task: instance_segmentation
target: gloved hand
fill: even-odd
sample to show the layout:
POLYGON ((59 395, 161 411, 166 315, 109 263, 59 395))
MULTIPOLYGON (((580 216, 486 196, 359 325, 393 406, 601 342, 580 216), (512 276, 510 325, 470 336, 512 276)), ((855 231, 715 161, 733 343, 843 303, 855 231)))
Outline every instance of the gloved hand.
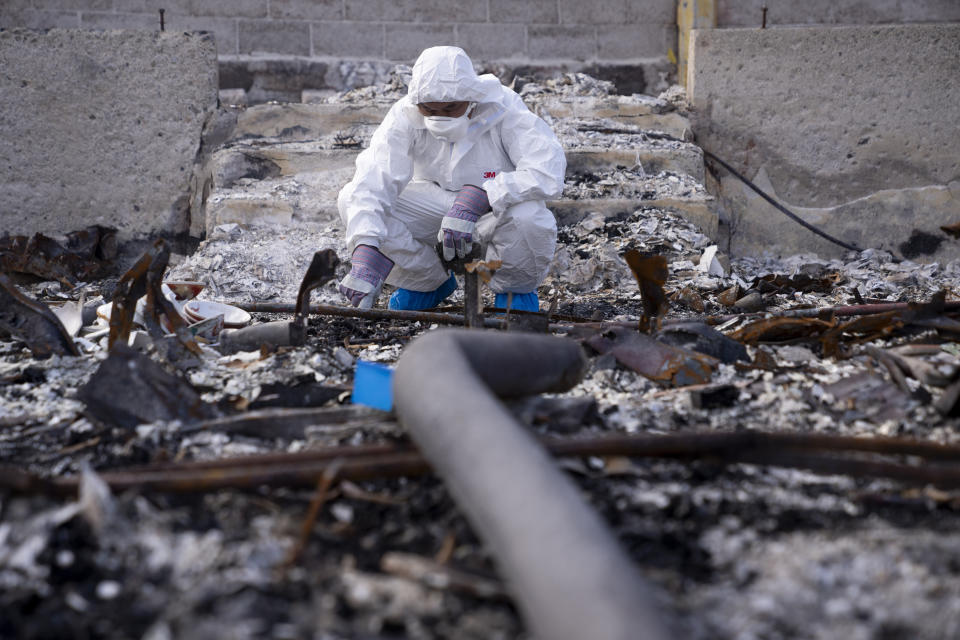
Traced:
POLYGON ((444 260, 451 261, 454 257, 463 258, 471 252, 474 228, 479 217, 490 210, 489 200, 485 191, 478 187, 471 185, 465 185, 458 194, 451 208, 443 217, 440 230, 438 234, 438 242, 442 243, 444 260))
POLYGON ((355 307, 366 309, 371 308, 377 297, 387 276, 395 264, 376 248, 368 245, 358 245, 353 252, 351 259, 351 270, 340 282, 338 289, 351 303, 355 307))

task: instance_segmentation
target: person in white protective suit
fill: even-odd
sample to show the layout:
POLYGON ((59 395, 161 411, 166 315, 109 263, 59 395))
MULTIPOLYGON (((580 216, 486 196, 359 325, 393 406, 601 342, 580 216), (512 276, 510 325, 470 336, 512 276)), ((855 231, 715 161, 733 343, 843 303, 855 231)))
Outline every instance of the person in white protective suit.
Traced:
POLYGON ((539 310, 536 289, 547 275, 556 247, 556 221, 544 203, 561 195, 566 162, 562 147, 548 125, 528 109, 518 95, 489 73, 478 77, 466 52, 454 46, 438 46, 424 50, 414 65, 407 95, 394 104, 357 160, 355 176, 339 193, 338 207, 346 228, 346 241, 352 254, 351 269, 338 288, 356 306, 371 308, 385 282, 397 287, 389 302, 389 308, 414 310, 435 307, 456 289, 456 278, 445 269, 434 247, 440 242, 445 260, 468 256, 475 241, 485 248, 484 259, 503 261, 488 284, 496 295, 496 306, 505 307, 510 293, 512 309, 539 310))

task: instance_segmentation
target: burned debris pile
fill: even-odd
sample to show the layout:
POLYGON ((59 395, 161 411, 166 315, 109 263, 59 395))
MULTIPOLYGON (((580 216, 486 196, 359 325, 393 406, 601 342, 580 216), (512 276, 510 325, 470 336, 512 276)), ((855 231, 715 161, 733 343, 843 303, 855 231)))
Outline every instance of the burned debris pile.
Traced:
MULTIPOLYGON (((25 257, 23 239, 0 244, 0 335, 0 610, 0 637, 520 638, 539 628, 519 564, 487 537, 500 525, 477 524, 474 506, 455 502, 465 495, 420 435, 411 440, 410 381, 396 414, 352 403, 358 361, 399 367, 424 335, 443 341, 443 325, 462 323, 469 302, 458 292, 449 306, 416 316, 343 310, 335 286, 346 270, 339 218, 307 209, 310 197, 300 182, 289 219, 280 228, 267 220, 221 221, 192 256, 176 256, 160 241, 118 280, 85 269, 111 257, 109 234, 25 257), (59 258, 69 249, 86 261, 59 258)), ((522 342, 533 327, 575 347, 584 364, 549 393, 493 400, 587 501, 644 581, 643 599, 676 638, 952 638, 960 615, 960 581, 953 557, 960 540, 960 440, 956 430, 960 393, 960 264, 919 264, 873 249, 827 260, 814 256, 728 258, 688 215, 709 200, 703 188, 702 155, 669 117, 681 115, 674 97, 615 96, 600 82, 572 75, 522 87, 522 94, 566 137, 573 158, 593 134, 606 138, 571 167, 560 225, 554 268, 539 292, 546 310, 527 323, 523 313, 495 309, 482 284, 486 332, 522 342)), ((292 174, 234 181, 220 196, 234 198, 299 184, 292 174)), ((506 367, 485 384, 508 397, 515 367, 506 367)), ((468 418, 482 427, 491 417, 452 414, 437 417, 451 432, 468 418)), ((342 99, 363 104, 395 89, 381 88, 342 99)), ((509 487, 482 499, 508 504, 509 487)), ((473 474, 499 474, 478 464, 473 474)))

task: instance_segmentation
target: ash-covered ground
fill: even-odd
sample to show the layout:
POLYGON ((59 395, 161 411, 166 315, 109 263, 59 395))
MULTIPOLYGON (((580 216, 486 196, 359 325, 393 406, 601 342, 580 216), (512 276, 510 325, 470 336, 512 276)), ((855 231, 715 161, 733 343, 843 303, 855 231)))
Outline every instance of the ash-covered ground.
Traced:
MULTIPOLYGON (((311 526, 308 514, 318 489, 294 487, 179 492, 106 490, 97 474, 158 462, 177 463, 254 454, 304 451, 334 445, 406 442, 404 432, 391 416, 370 410, 298 432, 261 427, 239 433, 168 420, 121 428, 92 418, 77 393, 107 357, 104 336, 79 340, 82 356, 38 359, 14 339, 0 342, 0 463, 46 478, 83 475, 83 488, 75 498, 46 495, 41 491, 0 490, 0 638, 529 638, 490 557, 439 480, 432 476, 332 482, 311 526), (435 572, 424 579, 410 565, 435 572), (461 580, 437 580, 452 570, 461 580)), ((513 410, 538 433, 576 439, 595 435, 742 432, 904 437, 939 443, 957 443, 957 418, 934 407, 960 376, 956 321, 934 305, 915 323, 890 319, 831 332, 816 321, 842 326, 842 319, 809 318, 779 331, 761 331, 758 324, 783 311, 886 302, 929 302, 944 289, 950 301, 960 289, 960 263, 918 265, 872 249, 829 261, 811 255, 700 261, 714 243, 688 223, 665 210, 640 207, 612 218, 597 212, 561 227, 553 271, 538 292, 563 326, 578 318, 613 324, 638 322, 644 307, 639 287, 622 254, 630 249, 667 259, 665 328, 674 320, 716 318, 712 325, 745 345, 747 359, 715 364, 707 385, 651 381, 610 354, 589 350, 592 365, 582 381, 563 396, 596 402, 575 421, 542 415, 521 402, 513 410), (722 389, 721 400, 704 401, 709 389, 722 389), (900 377, 886 367, 891 358, 900 365, 900 377)), ((655 591, 659 610, 675 625, 675 637, 702 639, 934 639, 960 637, 960 493, 943 488, 708 459, 683 462, 615 457, 564 458, 560 463, 615 533, 655 591)), ((210 404, 238 413, 280 390, 320 384, 334 390, 325 407, 347 407, 357 359, 393 363, 416 336, 439 327, 422 323, 313 316, 305 346, 222 356, 212 350, 176 372, 210 404)), ((287 228, 222 225, 192 255, 179 257, 166 278, 204 282, 203 298, 228 302, 292 302, 314 251, 332 247, 346 260, 340 221, 297 218, 287 228)), ((626 168, 569 182, 567 190, 620 196, 672 189, 676 196, 703 191, 688 175, 648 174, 626 168)), ((116 281, 108 279, 70 290, 53 281, 24 285, 22 290, 41 301, 110 299, 116 281)), ((314 303, 341 304, 335 280, 312 294, 314 303)), ((604 328, 564 332, 584 341, 604 328)), ((146 354, 161 363, 161 354, 147 345, 146 354)), ((255 323, 278 318, 254 313, 255 323)), ((463 304, 459 290, 448 304, 463 304)))

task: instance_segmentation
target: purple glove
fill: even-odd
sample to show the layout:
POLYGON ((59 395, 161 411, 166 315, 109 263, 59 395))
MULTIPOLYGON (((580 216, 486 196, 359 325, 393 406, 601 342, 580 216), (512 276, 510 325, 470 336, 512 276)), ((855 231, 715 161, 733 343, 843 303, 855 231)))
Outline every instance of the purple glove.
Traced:
POLYGON ((340 282, 338 289, 350 301, 353 306, 366 309, 371 308, 377 297, 387 276, 395 264, 376 248, 368 245, 358 245, 353 252, 351 260, 351 270, 340 282))
POLYGON ((440 230, 438 234, 438 242, 442 243, 444 260, 450 261, 455 257, 463 258, 471 252, 474 228, 479 217, 491 209, 486 192, 482 189, 473 185, 465 185, 458 194, 451 208, 443 217, 440 230))

